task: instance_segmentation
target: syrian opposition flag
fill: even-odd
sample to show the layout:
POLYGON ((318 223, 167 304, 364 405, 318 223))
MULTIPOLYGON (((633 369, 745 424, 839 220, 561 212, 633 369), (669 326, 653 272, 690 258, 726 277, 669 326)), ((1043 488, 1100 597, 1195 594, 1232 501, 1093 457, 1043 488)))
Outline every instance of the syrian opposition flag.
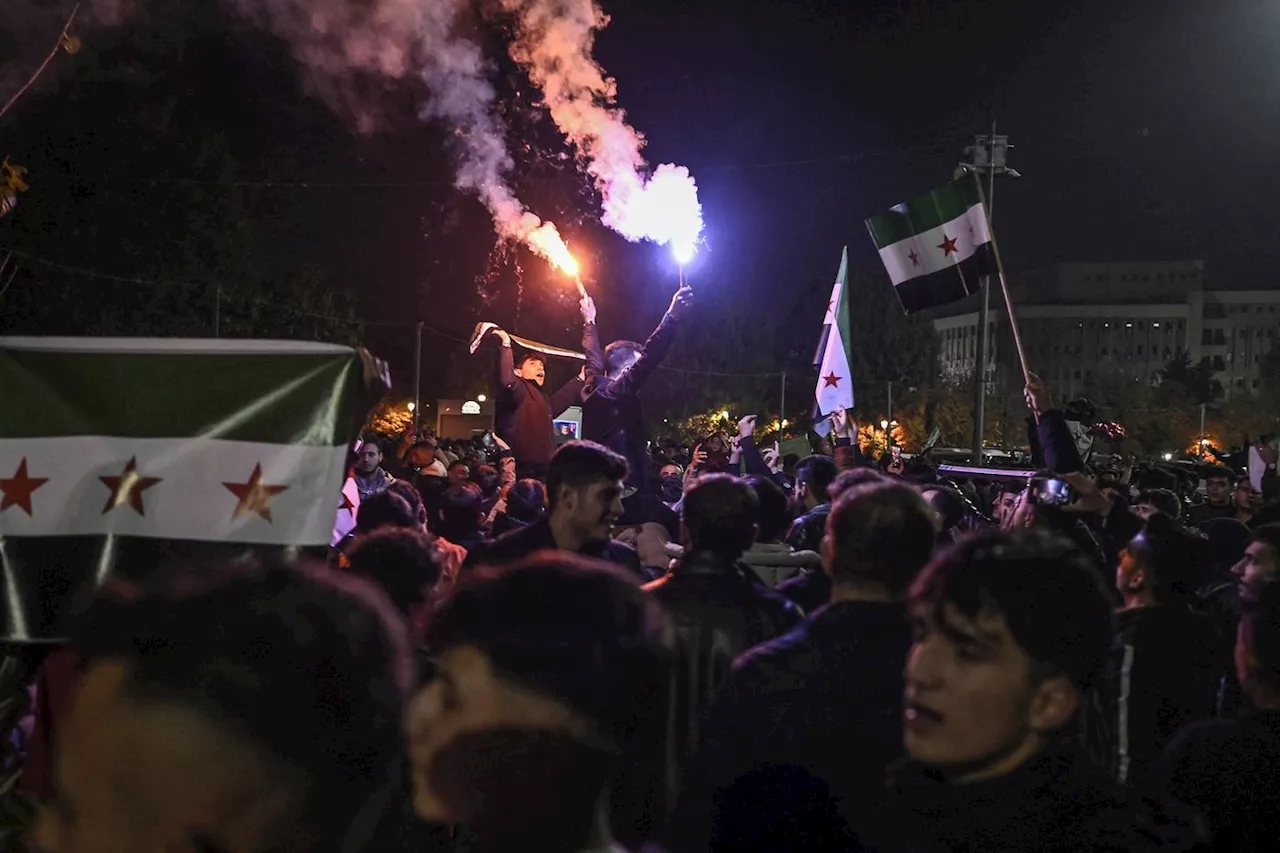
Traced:
POLYGON ((854 404, 851 363, 849 310, 849 296, 847 292, 847 247, 843 250, 840 266, 827 307, 822 334, 814 363, 819 366, 819 375, 815 389, 816 416, 826 416, 841 406, 851 410, 854 404))
POLYGON ((204 560, 243 555, 248 550, 329 546, 341 497, 347 451, 364 420, 371 394, 385 382, 385 372, 367 353, 343 346, 278 341, 40 338, 0 338, 0 534, 4 576, 0 639, 24 641, 54 640, 65 636, 68 615, 78 598, 111 574, 134 577, 170 559, 204 560))
POLYGON ((970 173, 938 189, 865 221, 905 312, 911 313, 956 301, 980 289, 979 276, 995 272, 989 229, 975 174, 970 173))

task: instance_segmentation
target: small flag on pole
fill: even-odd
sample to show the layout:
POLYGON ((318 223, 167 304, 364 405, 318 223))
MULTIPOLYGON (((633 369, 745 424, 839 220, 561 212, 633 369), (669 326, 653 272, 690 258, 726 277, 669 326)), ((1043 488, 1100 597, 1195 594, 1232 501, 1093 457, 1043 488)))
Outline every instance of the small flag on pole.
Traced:
POLYGON ((992 251, 992 240, 976 177, 970 173, 938 189, 865 221, 905 312, 913 313, 959 300, 979 289, 981 275, 995 272, 996 266, 992 251))
POLYGON ((821 339, 814 363, 820 367, 815 391, 816 413, 819 417, 827 415, 841 406, 851 410, 854 405, 853 387, 850 368, 851 362, 849 312, 849 299, 847 291, 847 246, 843 251, 839 269, 827 307, 821 339))

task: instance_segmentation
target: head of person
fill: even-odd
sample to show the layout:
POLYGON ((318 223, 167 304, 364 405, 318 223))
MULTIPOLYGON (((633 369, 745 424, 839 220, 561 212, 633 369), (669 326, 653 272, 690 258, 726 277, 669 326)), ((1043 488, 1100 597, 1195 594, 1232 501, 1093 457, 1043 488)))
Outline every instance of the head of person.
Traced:
POLYGON ((1237 631, 1235 650, 1235 668, 1239 683, 1257 708, 1271 710, 1280 709, 1280 581, 1272 576, 1247 589, 1242 596, 1242 612, 1237 631))
POLYGON ((440 580, 443 570, 433 547, 433 536, 421 530, 387 528, 364 537, 349 551, 347 573, 368 580, 383 591, 408 624, 416 622, 440 580))
POLYGON ((681 531, 686 553, 704 552, 729 561, 737 560, 752 544, 756 539, 760 503, 754 490, 740 479, 726 474, 712 474, 699 479, 685 495, 682 507, 681 531))
POLYGON ((428 820, 464 824, 485 840, 487 849, 586 849, 598 805, 616 772, 659 744, 665 731, 665 696, 673 659, 673 635, 658 603, 612 566, 562 553, 545 552, 509 567, 480 569, 464 578, 436 612, 427 631, 427 643, 437 662, 435 675, 415 698, 408 713, 416 812, 428 820))
POLYGON ((359 534, 368 534, 387 527, 412 529, 420 526, 419 516, 412 505, 398 493, 388 488, 372 495, 361 501, 357 512, 355 532, 359 534))
POLYGON ((762 543, 776 543, 785 535, 791 523, 790 506, 786 492, 772 479, 755 475, 744 477, 743 481, 754 493, 758 503, 756 541, 762 543))
POLYGON ((355 469, 357 473, 366 476, 371 475, 377 471, 383 460, 383 454, 380 444, 376 438, 365 439, 358 451, 356 457, 355 469))
POLYGON ((407 452, 405 458, 406 466, 411 469, 417 471, 430 467, 435 462, 438 445, 437 440, 429 436, 414 443, 407 452))
POLYGON ((1159 488, 1154 488, 1140 491, 1133 506, 1133 511, 1145 520, 1158 512, 1174 519, 1180 518, 1182 506, 1180 498, 1172 491, 1159 488))
POLYGON ((673 503, 679 500, 683 492, 683 480, 684 472, 680 465, 673 462, 668 462, 659 469, 658 485, 661 498, 669 503, 673 503))
POLYGON ((58 796, 42 813, 35 835, 38 848, 49 853, 88 851, 255 850, 294 852, 361 848, 358 830, 371 806, 380 807, 380 789, 396 782, 395 762, 402 753, 402 712, 411 677, 403 625, 384 595, 360 578, 290 565, 243 562, 233 565, 186 565, 155 573, 143 583, 108 580, 76 624, 72 645, 83 665, 77 701, 62 724, 55 773, 58 796))
POLYGON ((921 490, 923 498, 933 512, 936 528, 938 532, 946 531, 960 524, 964 517, 966 508, 965 500, 958 491, 947 486, 932 485, 921 490))
POLYGON ((424 502, 421 494, 413 484, 405 480, 396 480, 388 485, 386 491, 401 497, 408 503, 420 527, 425 528, 427 521, 427 515, 424 502))
POLYGON ((545 381, 545 360, 542 355, 530 352, 524 355, 516 365, 515 373, 518 377, 535 383, 541 387, 545 381))
POLYGON ((643 345, 633 341, 625 340, 619 340, 608 345, 604 352, 605 369, 608 376, 615 379, 632 366, 638 361, 643 351, 643 345))
POLYGON ((828 498, 834 503, 841 495, 857 487, 882 482, 886 479, 875 469, 868 467, 859 467, 841 471, 829 487, 827 491, 828 498))
POLYGON ((543 483, 535 479, 523 479, 516 482, 507 493, 506 502, 506 514, 515 520, 527 524, 533 523, 543 517, 547 509, 547 492, 543 483))
POLYGON ((907 600, 915 637, 906 665, 905 744, 908 755, 959 783, 1005 775, 1034 756, 1072 723, 1092 681, 1105 662, 1113 632, 1112 609, 1089 560, 1069 543, 1042 532, 989 530, 972 535, 936 556, 911 586, 907 600))
POLYGON ((1013 483, 1001 482, 997 484, 992 503, 992 517, 1003 529, 1012 526, 1015 511, 1018 507, 1022 490, 1020 486, 1013 483))
POLYGON ((1235 483, 1234 500, 1237 508, 1246 512, 1252 512, 1259 509, 1260 497, 1248 479, 1242 477, 1235 483))
POLYGON ((472 542, 480 537, 480 530, 484 520, 483 496, 478 486, 468 481, 451 486, 443 493, 437 512, 437 523, 435 531, 446 539, 456 543, 472 542))
POLYGON ((1135 484, 1139 492, 1154 489, 1164 489, 1175 493, 1179 486, 1179 478, 1174 472, 1161 468, 1152 467, 1139 474, 1135 484))
POLYGON ((595 442, 585 441, 570 441, 560 447, 552 457, 546 480, 549 508, 553 524, 561 525, 587 542, 608 539, 611 529, 623 512, 621 501, 629 465, 624 457, 595 442))
POLYGON ((1206 541, 1182 527, 1172 518, 1162 513, 1156 513, 1147 518, 1143 528, 1121 552, 1116 574, 1116 587, 1128 604, 1170 604, 1189 601, 1200 581, 1212 577, 1212 565, 1206 541))
POLYGON ((470 468, 467 462, 462 460, 458 460, 449 464, 447 468, 447 478, 451 486, 461 484, 469 481, 471 473, 470 468))
POLYGON ((823 565, 837 590, 845 589, 892 599, 901 599, 907 588, 928 561, 932 552, 935 532, 933 513, 918 492, 902 483, 869 482, 845 492, 833 503, 822 544, 823 565))
POLYGON ((1280 579, 1280 523, 1273 523, 1260 526, 1255 530, 1242 558, 1233 566, 1232 571, 1243 588, 1249 588, 1269 580, 1280 579))
POLYGON ((1231 502, 1234 481, 1234 477, 1231 471, 1224 467, 1219 466, 1210 470, 1205 477, 1207 501, 1211 504, 1217 506, 1223 506, 1231 502))
POLYGON ((793 498, 798 508, 808 510, 828 501, 828 490, 839 474, 839 470, 834 460, 830 456, 811 455, 798 462, 795 468, 793 498))

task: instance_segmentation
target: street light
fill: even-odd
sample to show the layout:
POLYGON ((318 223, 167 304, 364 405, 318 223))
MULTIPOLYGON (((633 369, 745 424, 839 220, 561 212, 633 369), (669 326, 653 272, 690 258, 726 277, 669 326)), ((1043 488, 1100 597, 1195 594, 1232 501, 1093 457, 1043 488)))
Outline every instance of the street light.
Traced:
POLYGON ((485 394, 479 394, 476 398, 478 402, 482 403, 486 402, 487 398, 485 394))
POLYGON ((727 410, 722 410, 720 413, 720 417, 725 420, 729 420, 730 416, 727 410))
POLYGON ((407 409, 410 413, 414 412, 416 408, 416 404, 412 401, 407 403, 407 409))
POLYGON ((883 430, 887 430, 890 424, 889 420, 881 420, 880 425, 883 430))

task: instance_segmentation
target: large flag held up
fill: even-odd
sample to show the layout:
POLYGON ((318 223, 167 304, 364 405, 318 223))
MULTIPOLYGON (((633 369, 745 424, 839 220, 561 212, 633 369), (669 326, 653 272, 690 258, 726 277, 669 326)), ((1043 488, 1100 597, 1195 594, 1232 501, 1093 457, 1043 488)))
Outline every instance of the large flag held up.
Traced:
POLYGON ((841 406, 852 411, 854 400, 851 368, 849 296, 847 291, 848 269, 847 246, 843 251, 839 269, 827 307, 822 334, 815 357, 815 365, 819 366, 819 377, 815 388, 816 410, 819 416, 828 415, 841 406))
POLYGON ((996 272, 991 235, 976 176, 970 173, 921 197, 894 207, 889 212, 867 218, 866 224, 905 311, 911 313, 956 301, 979 290, 979 276, 996 272))
POLYGON ((365 352, 338 345, 276 341, 39 338, 0 337, 0 520, 0 560, 6 579, 0 623, 0 639, 23 641, 56 640, 66 635, 67 619, 76 600, 112 573, 128 577, 174 559, 206 560, 240 555, 250 550, 329 546, 333 533, 348 449, 363 423, 369 402, 386 387, 385 368, 365 352))

